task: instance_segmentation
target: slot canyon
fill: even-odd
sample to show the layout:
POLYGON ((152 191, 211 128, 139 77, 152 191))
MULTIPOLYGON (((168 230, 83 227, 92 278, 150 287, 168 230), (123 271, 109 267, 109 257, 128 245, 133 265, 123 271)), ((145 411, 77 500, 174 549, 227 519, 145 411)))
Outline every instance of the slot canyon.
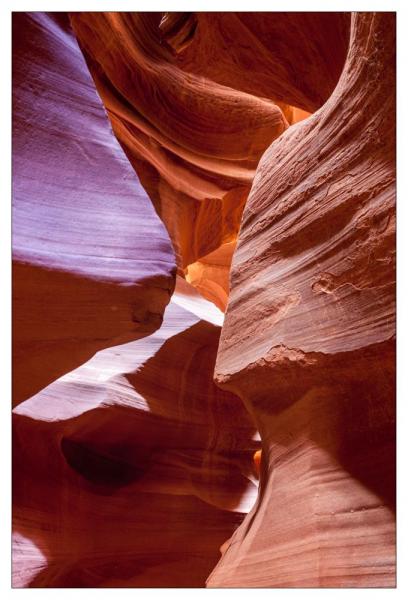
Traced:
POLYGON ((12 431, 13 543, 12 581, 15 588, 348 588, 395 587, 395 127, 395 12, 328 12, 145 12, 12 13, 13 166, 12 178, 13 392, 12 431))

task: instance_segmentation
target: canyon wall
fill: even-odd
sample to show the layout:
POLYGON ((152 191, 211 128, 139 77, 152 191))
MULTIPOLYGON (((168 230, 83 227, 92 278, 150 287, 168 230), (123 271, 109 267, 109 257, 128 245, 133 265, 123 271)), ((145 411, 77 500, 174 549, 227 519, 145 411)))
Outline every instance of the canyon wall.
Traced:
POLYGON ((209 586, 386 586, 395 584, 395 286, 395 16, 391 14, 353 14, 349 54, 337 87, 325 105, 307 120, 294 126, 270 146, 260 161, 243 217, 231 274, 231 292, 218 354, 215 379, 221 387, 239 394, 254 418, 263 440, 260 491, 257 504, 233 537, 227 552, 208 580, 209 586))
POLYGON ((15 408, 13 412, 13 586, 18 587, 380 587, 395 585, 395 17, 394 13, 352 13, 326 13, 18 13, 13 16, 13 389, 15 408))
POLYGON ((13 399, 16 404, 36 393, 60 376, 83 363, 101 348, 143 336, 158 328, 174 287, 175 275, 174 254, 166 232, 111 130, 108 120, 66 16, 62 12, 56 15, 15 13, 13 17, 13 399))
POLYGON ((98 352, 92 359, 17 407, 13 419, 14 435, 14 558, 13 581, 16 587, 203 587, 208 574, 219 559, 219 548, 231 535, 255 501, 257 490, 257 475, 251 458, 259 443, 254 426, 239 398, 218 388, 212 380, 220 331, 219 314, 185 282, 180 282, 168 308, 161 329, 148 337, 98 352))
POLYGON ((348 43, 349 13, 322 13, 306 16, 302 13, 110 13, 73 13, 71 22, 117 136, 168 231, 174 247, 179 271, 209 299, 225 310, 230 264, 243 210, 260 157, 266 149, 291 123, 304 116, 300 108, 310 112, 319 107, 334 88, 344 62, 348 43), (216 287, 212 284, 214 251, 216 253, 216 287))

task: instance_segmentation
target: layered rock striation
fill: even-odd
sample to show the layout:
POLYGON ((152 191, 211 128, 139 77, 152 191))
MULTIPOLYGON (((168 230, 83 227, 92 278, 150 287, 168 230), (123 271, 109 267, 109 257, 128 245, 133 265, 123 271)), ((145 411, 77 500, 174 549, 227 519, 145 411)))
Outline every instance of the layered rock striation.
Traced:
POLYGON ((220 245, 233 240, 238 230, 244 203, 248 194, 259 158, 270 142, 281 134, 288 124, 281 110, 273 101, 236 90, 180 67, 160 28, 161 13, 74 13, 71 20, 98 89, 110 116, 114 130, 168 230, 176 252, 178 264, 182 269, 214 250, 220 245))
POLYGON ((259 445, 254 425, 239 398, 218 388, 212 381, 222 314, 184 282, 180 282, 168 308, 161 330, 145 338, 101 351, 82 366, 61 378, 16 408, 14 412, 14 586, 19 587, 203 587, 207 576, 218 560, 220 547, 231 535, 255 501, 258 477, 251 457, 259 445))
MULTIPOLYGON (((248 195, 259 159, 268 146, 293 122, 302 117, 290 104, 310 112, 322 104, 334 87, 344 62, 348 39, 349 14, 343 13, 324 13, 304 18, 303 13, 108 13, 73 13, 71 20, 98 89, 108 111, 115 132, 168 230, 176 252, 178 265, 182 271, 222 246, 228 250, 236 240, 244 204, 248 195), (293 64, 299 65, 299 78, 293 64), (329 40, 333 50, 326 51, 329 40)), ((231 252, 224 278, 228 277, 231 252)))
POLYGON ((111 130, 107 117, 67 18, 61 12, 56 15, 15 13, 13 17, 13 202, 13 394, 15 404, 26 399, 65 373, 80 365, 102 348, 148 334, 160 326, 164 309, 174 288, 175 270, 174 254, 166 232, 111 130))
POLYGON ((395 16, 388 13, 356 13, 352 18, 350 47, 343 73, 332 96, 313 116, 291 128, 270 146, 259 164, 244 214, 232 267, 230 296, 217 359, 216 380, 221 387, 239 394, 255 420, 263 441, 260 492, 256 506, 232 538, 232 543, 207 583, 211 586, 264 587, 329 586, 389 586, 395 583, 395 230, 395 16))
POLYGON ((13 18, 13 290, 14 384, 13 439, 13 577, 14 587, 386 587, 395 582, 395 14, 316 13, 16 13, 13 18))

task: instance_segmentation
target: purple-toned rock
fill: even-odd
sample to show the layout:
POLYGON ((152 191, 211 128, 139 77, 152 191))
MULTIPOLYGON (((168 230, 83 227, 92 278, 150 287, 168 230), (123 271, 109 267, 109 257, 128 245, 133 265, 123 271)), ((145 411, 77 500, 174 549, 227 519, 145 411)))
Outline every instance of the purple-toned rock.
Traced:
POLYGON ((85 361, 101 348, 145 335, 158 327, 174 286, 174 255, 168 236, 115 137, 67 18, 61 14, 56 15, 16 13, 13 17, 13 274, 14 401, 18 403, 85 361))

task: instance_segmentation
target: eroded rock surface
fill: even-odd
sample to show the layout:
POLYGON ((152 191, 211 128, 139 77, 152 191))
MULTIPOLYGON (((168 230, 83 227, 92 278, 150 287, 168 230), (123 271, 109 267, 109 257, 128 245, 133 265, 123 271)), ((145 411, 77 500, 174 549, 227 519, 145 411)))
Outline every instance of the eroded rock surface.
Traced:
POLYGON ((14 347, 13 394, 16 403, 34 394, 60 376, 81 364, 102 348, 145 335, 160 326, 164 309, 170 298, 174 286, 175 268, 173 252, 166 232, 111 130, 109 122, 67 18, 61 12, 56 15, 15 13, 13 17, 13 340, 14 347))
POLYGON ((350 13, 328 12, 309 13, 301 12, 261 12, 213 13, 192 14, 188 19, 191 35, 185 36, 187 22, 186 13, 167 13, 160 26, 166 40, 177 55, 177 63, 182 69, 205 77, 220 84, 263 98, 271 98, 279 104, 288 119, 292 123, 292 106, 312 113, 327 100, 337 83, 344 65, 349 39, 350 13), (174 42, 175 34, 184 33, 185 41, 181 46, 174 42))
POLYGON ((392 586, 395 582, 395 355, 395 18, 394 14, 353 13, 350 46, 344 71, 332 96, 312 117, 292 127, 270 146, 259 164, 244 214, 232 267, 230 297, 216 365, 216 379, 221 386, 240 395, 258 423, 263 445, 260 490, 257 505, 234 535, 231 545, 207 582, 211 586, 243 587, 350 586, 392 586))
POLYGON ((71 15, 72 23, 112 122, 113 128, 168 230, 176 252, 179 266, 183 268, 232 239, 238 230, 243 207, 260 157, 271 141, 281 134, 288 124, 280 108, 269 99, 257 97, 183 70, 163 37, 160 27, 161 13, 76 13, 71 15))
POLYGON ((13 578, 15 587, 198 587, 272 587, 383 587, 395 584, 395 287, 395 19, 392 13, 353 13, 337 13, 76 13, 67 15, 14 14, 14 390, 17 404, 13 416, 14 495, 13 578), (174 294, 176 263, 180 274, 174 294))
POLYGON ((14 529, 14 586, 19 587, 202 587, 208 574, 219 559, 219 548, 230 536, 253 504, 257 491, 257 477, 251 456, 259 446, 254 426, 239 398, 218 388, 212 381, 222 314, 182 281, 167 310, 163 324, 159 331, 146 338, 99 352, 88 363, 66 375, 14 410, 14 529))
POLYGON ((74 13, 71 20, 116 133, 170 234, 180 268, 184 269, 221 246, 235 241, 243 209, 259 159, 264 151, 299 115, 294 113, 291 103, 310 112, 322 104, 334 87, 343 65, 347 46, 349 15, 344 13, 322 13, 315 18, 301 13, 165 13, 74 13), (326 50, 330 38, 331 50, 326 50))

